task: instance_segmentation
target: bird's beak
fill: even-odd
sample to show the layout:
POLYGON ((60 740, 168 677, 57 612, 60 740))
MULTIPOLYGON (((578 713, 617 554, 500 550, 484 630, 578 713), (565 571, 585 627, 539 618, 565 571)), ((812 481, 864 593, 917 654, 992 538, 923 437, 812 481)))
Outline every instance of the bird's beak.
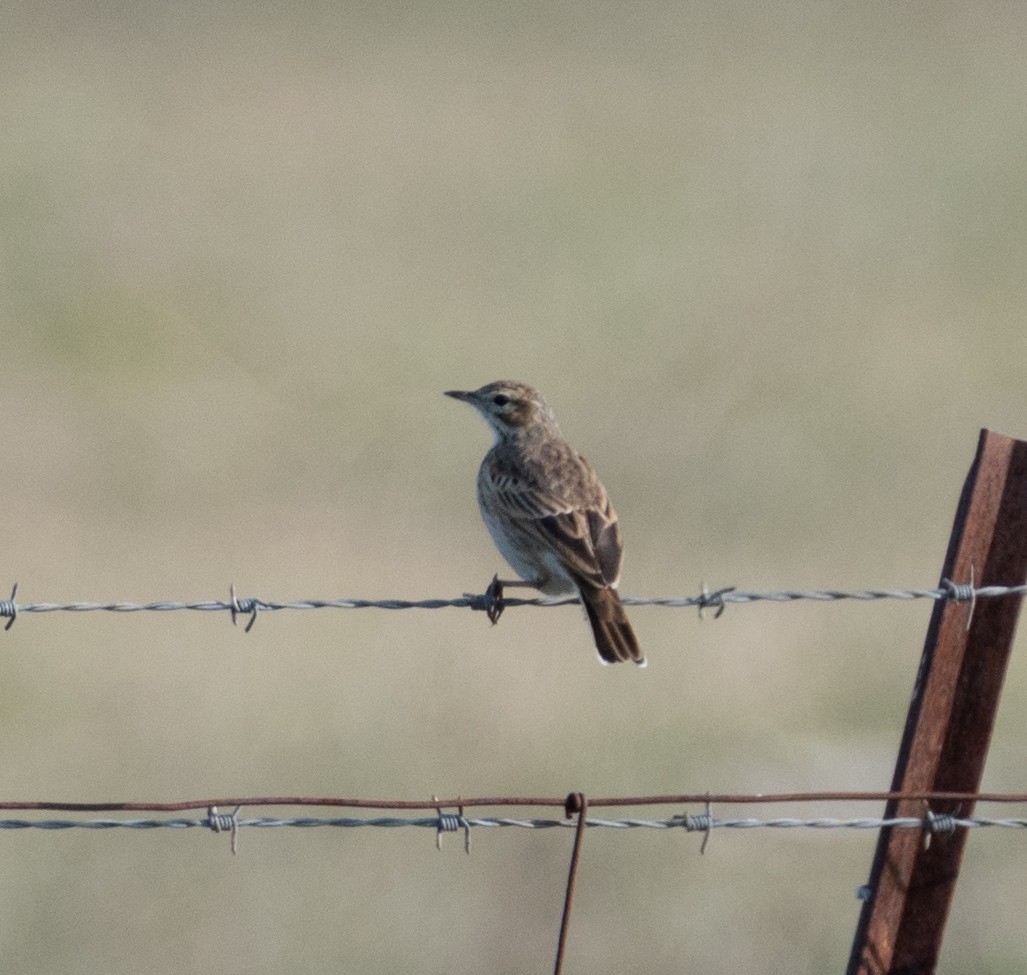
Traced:
POLYGON ((452 390, 450 391, 445 391, 444 395, 466 402, 473 402, 475 393, 467 391, 452 390))

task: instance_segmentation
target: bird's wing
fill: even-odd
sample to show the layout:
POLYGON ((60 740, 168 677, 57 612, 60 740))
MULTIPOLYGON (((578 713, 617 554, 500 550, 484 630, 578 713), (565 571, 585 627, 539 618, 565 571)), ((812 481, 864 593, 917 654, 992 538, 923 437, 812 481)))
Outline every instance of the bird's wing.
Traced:
POLYGON ((561 497, 557 492, 507 476, 496 478, 491 485, 490 504, 498 514, 518 523, 522 529, 533 533, 540 543, 555 551, 571 576, 598 588, 614 586, 618 583, 622 556, 622 545, 616 514, 602 486, 594 480, 594 488, 579 498, 561 497))
POLYGON ((539 524, 549 536, 573 575, 591 582, 601 588, 616 586, 619 580, 622 546, 615 513, 611 521, 612 508, 608 506, 605 512, 592 508, 541 518, 539 524))

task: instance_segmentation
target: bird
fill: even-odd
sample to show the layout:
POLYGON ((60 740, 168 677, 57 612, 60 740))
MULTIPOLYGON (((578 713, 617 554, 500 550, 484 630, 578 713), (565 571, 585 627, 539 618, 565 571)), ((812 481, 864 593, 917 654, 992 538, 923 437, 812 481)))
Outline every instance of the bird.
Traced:
POLYGON ((647 662, 617 592, 621 568, 623 548, 617 515, 605 490, 588 461, 569 444, 560 431, 553 410, 536 390, 521 381, 497 380, 472 391, 450 390, 444 394, 472 406, 485 420, 495 437, 482 462, 477 476, 477 498, 482 518, 500 553, 521 578, 517 580, 501 580, 497 573, 489 587, 490 617, 495 624, 502 609, 503 587, 519 586, 535 588, 547 595, 577 594, 585 611, 602 664, 630 661, 644 667, 647 662))

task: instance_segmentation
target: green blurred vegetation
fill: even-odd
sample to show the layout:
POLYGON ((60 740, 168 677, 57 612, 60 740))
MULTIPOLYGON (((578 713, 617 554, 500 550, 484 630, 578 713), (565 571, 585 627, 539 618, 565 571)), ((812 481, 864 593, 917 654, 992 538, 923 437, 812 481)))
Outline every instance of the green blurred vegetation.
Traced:
MULTIPOLYGON (((938 575, 959 490, 981 426, 1026 436, 1024 14, 1018 6, 861 4, 446 4, 7 5, 0 19, 0 241, 1 586, 19 580, 22 600, 210 598, 238 590, 267 597, 450 595, 482 587, 500 565, 476 513, 472 484, 488 433, 440 392, 508 376, 537 384, 614 495, 626 539, 625 593, 693 594, 701 583, 751 588, 933 585, 938 575)), ((929 612, 927 606, 737 606, 715 623, 678 610, 632 612, 651 662, 648 672, 598 668, 576 611, 510 612, 497 629, 461 612, 263 616, 248 636, 208 617, 31 617, 3 635, 3 798, 169 799, 242 792, 404 797, 453 794, 880 788, 888 783, 929 612)), ((5 838, 1 967, 12 972, 357 971, 526 972, 552 964, 570 835, 477 834, 472 857, 413 831, 293 832, 244 832, 238 858, 198 834, 13 834, 5 838)), ((567 971, 839 971, 846 960, 875 837, 720 835, 702 860, 693 837, 595 833, 586 842, 567 971)), ((1022 971, 1022 841, 988 835, 971 842, 940 971, 1022 971)), ((1009 676, 986 785, 1022 791, 1025 699, 1022 639, 1009 676)))

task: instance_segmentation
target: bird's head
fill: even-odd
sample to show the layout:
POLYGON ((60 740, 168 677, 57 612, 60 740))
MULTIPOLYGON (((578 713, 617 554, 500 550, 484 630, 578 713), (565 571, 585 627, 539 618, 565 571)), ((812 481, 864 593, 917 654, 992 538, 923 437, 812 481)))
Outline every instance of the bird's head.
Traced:
POLYGON ((493 430, 497 441, 514 438, 535 432, 556 432, 556 421, 552 410, 538 392, 524 383, 506 380, 498 380, 473 391, 447 391, 445 395, 466 402, 477 410, 493 430))

